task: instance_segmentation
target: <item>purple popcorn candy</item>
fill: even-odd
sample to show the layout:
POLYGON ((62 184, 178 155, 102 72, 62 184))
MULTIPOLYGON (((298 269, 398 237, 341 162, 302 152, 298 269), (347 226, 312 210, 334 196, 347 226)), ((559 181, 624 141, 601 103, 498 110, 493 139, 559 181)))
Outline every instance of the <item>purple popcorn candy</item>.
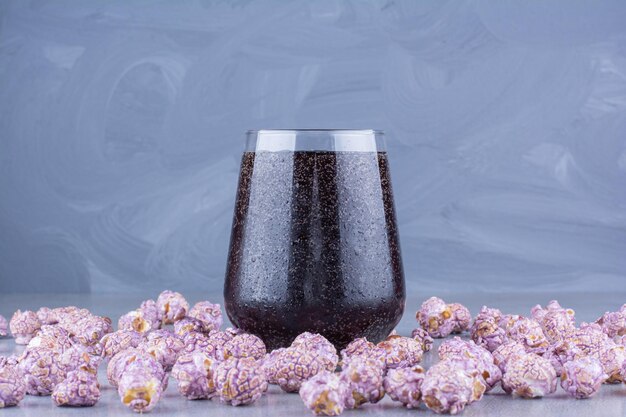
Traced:
POLYGON ((207 332, 220 329, 223 323, 221 308, 220 304, 213 304, 207 301, 200 301, 193 306, 187 316, 200 320, 203 324, 203 332, 207 332))
POLYGON ((454 327, 451 333, 460 333, 468 329, 470 325, 471 321, 471 314, 468 308, 459 303, 452 303, 448 305, 452 313, 452 319, 454 323, 454 327))
POLYGON ((557 377, 556 372, 549 360, 535 354, 527 354, 520 356, 512 355, 509 359, 502 380, 502 386, 505 392, 525 398, 529 398, 542 397, 555 392, 557 385, 557 377))
POLYGON ((574 310, 570 309, 566 309, 561 306, 557 300, 552 300, 547 304, 545 309, 540 306, 542 305, 537 305, 531 309, 531 317, 542 325, 546 313, 551 312, 555 312, 559 311, 564 313, 570 320, 571 324, 575 324, 575 314, 574 310))
POLYGON ((508 329, 507 336, 512 339, 520 342, 528 353, 543 354, 549 346, 549 342, 544 334, 540 324, 534 320, 527 318, 520 318, 513 323, 508 329))
POLYGON ((141 361, 136 361, 128 365, 128 366, 120 378, 118 388, 118 393, 122 403, 135 412, 141 413, 150 411, 156 406, 160 399, 163 391, 162 380, 148 367, 141 361))
POLYGON ((504 329, 508 336, 508 333, 511 327, 517 322, 526 318, 522 316, 514 314, 505 314, 500 317, 500 319, 498 322, 499 326, 504 329))
POLYGON ((64 350, 57 358, 60 367, 62 367, 66 373, 77 370, 84 370, 95 374, 102 360, 101 355, 92 355, 89 350, 89 348, 81 345, 76 345, 64 350))
POLYGON ((196 318, 190 317, 186 317, 174 323, 174 331, 178 336, 183 337, 187 334, 191 332, 200 332, 204 331, 204 323, 196 318))
POLYGON ((416 314, 416 318, 420 324, 422 328, 426 330, 433 338, 442 338, 447 336, 452 333, 456 325, 451 307, 438 297, 432 297, 423 302, 420 309, 416 314))
POLYGON ((182 338, 184 347, 181 353, 190 353, 196 351, 200 351, 206 354, 211 358, 215 358, 215 347, 211 345, 208 338, 204 333, 191 331, 182 338))
POLYGON ((509 340, 504 343, 497 348, 492 354, 494 360, 494 364, 497 365, 503 374, 506 370, 506 366, 508 361, 510 357, 516 355, 521 356, 526 354, 524 347, 521 343, 513 340, 509 340))
POLYGON ((602 330, 601 327, 596 324, 585 324, 583 323, 579 329, 575 329, 563 336, 563 341, 573 348, 574 347, 581 350, 585 355, 599 355, 601 350, 603 349, 605 345, 610 344, 611 340, 602 330))
POLYGON ((555 343, 561 340, 568 333, 575 329, 571 316, 563 309, 553 309, 548 311, 542 316, 542 320, 539 322, 545 335, 550 343, 555 343))
POLYGON ((51 349, 56 352, 61 353, 72 346, 72 342, 69 336, 69 333, 61 327, 57 325, 43 325, 37 332, 33 338, 28 343, 27 348, 43 347, 51 349))
POLYGON ((604 371, 599 360, 593 357, 584 357, 579 359, 568 362, 563 365, 563 371, 561 377, 561 386, 567 394, 577 399, 581 399, 588 398, 596 394, 599 390, 603 382, 607 379, 608 375, 604 371))
POLYGON ((344 409, 344 401, 347 389, 340 377, 333 373, 328 371, 323 371, 307 381, 303 383, 299 393, 304 405, 316 415, 336 416, 342 413, 344 409))
POLYGON ((343 360, 348 357, 354 355, 368 354, 376 345, 365 338, 357 338, 348 344, 341 352, 342 361, 343 360))
POLYGON ((77 407, 92 406, 96 404, 100 398, 100 388, 97 380, 97 376, 93 373, 81 370, 77 370, 68 373, 66 379, 54 387, 52 394, 52 400, 55 405, 60 406, 73 406, 77 407))
POLYGON ((138 309, 130 312, 119 318, 118 325, 118 330, 132 330, 143 333, 160 329, 161 327, 162 318, 159 309, 154 300, 145 300, 138 309))
POLYGON ((421 344, 412 338, 399 336, 390 336, 384 341, 380 342, 377 346, 385 350, 385 366, 390 369, 410 367, 418 363, 422 360, 423 352, 421 344))
POLYGON ((570 343, 566 340, 562 340, 550 346, 542 356, 550 362, 556 371, 557 376, 561 376, 563 365, 568 362, 577 359, 587 356, 584 352, 575 345, 570 343))
POLYGON ((36 395, 41 396, 50 395, 55 385, 62 381, 66 376, 65 370, 59 361, 55 351, 47 348, 40 347, 25 350, 19 360, 18 369, 23 376, 26 384, 26 393, 30 395, 36 395))
POLYGON ((235 358, 233 357, 217 364, 214 374, 214 380, 216 392, 219 396, 221 401, 230 404, 234 406, 250 404, 256 401, 266 391, 268 386, 260 363, 251 357, 241 358, 235 358))
POLYGON ((292 343, 290 347, 305 348, 303 349, 314 350, 318 352, 318 353, 328 357, 336 357, 337 353, 336 349, 333 344, 329 341, 323 336, 319 334, 307 332, 304 332, 295 338, 292 343))
POLYGON ((484 305, 483 305, 480 310, 476 317, 477 319, 480 318, 480 319, 491 318, 497 322, 498 324, 503 316, 502 311, 496 308, 491 308, 484 305))
POLYGON ((156 304, 161 315, 163 324, 172 324, 175 322, 184 318, 189 310, 189 305, 181 293, 165 290, 158 296, 156 304))
POLYGON ((288 349, 284 348, 280 348, 274 350, 266 355, 263 359, 261 365, 267 381, 270 384, 278 384, 277 378, 278 366, 277 367, 279 356, 288 349))
POLYGON ((36 313, 38 318, 42 325, 53 325, 58 323, 56 312, 54 310, 47 307, 41 307, 36 313))
POLYGON ((7 336, 8 332, 8 323, 5 317, 1 315, 0 316, 0 337, 7 336))
POLYGON ((223 357, 222 357, 224 345, 235 337, 231 333, 220 331, 211 331, 208 335, 209 344, 214 347, 216 359, 223 360, 223 357))
POLYGON ((456 414, 462 411, 464 407, 472 402, 477 401, 482 397, 485 387, 476 377, 465 370, 456 366, 454 362, 448 361, 441 361, 431 367, 426 373, 421 388, 422 396, 422 400, 429 409, 439 414, 456 414))
POLYGON ((616 312, 607 312, 595 322, 600 325, 604 333, 611 338, 618 336, 626 335, 626 313, 622 313, 620 310, 616 312))
POLYGON ((236 336, 232 339, 224 344, 222 351, 222 356, 224 359, 228 359, 232 357, 239 358, 251 357, 258 360, 263 358, 267 354, 265 345, 261 339, 251 334, 245 334, 245 333, 236 336))
POLYGON ((421 388, 425 375, 425 369, 418 365, 415 366, 407 368, 391 369, 384 378, 383 386, 385 391, 392 400, 397 401, 401 403, 408 408, 418 408, 421 398, 421 388))
POLYGON ((15 364, 11 364, 6 358, 4 360, 0 360, 0 409, 18 405, 25 395, 27 387, 23 376, 15 364))
POLYGON ((139 346, 143 340, 143 334, 140 333, 134 330, 120 330, 107 334, 101 339, 100 343, 102 346, 102 357, 106 360, 108 360, 118 353, 129 348, 135 348, 139 346))
POLYGON ((139 347, 142 351, 154 357, 163 367, 165 371, 169 371, 175 363, 179 353, 183 350, 184 346, 183 340, 175 334, 165 329, 150 332, 146 337, 145 341, 140 344, 139 347))
POLYGON ((214 372, 217 363, 215 359, 210 357, 201 351, 195 351, 191 353, 186 353, 179 356, 172 370, 172 377, 176 379, 179 393, 188 399, 192 400, 201 399, 207 399, 215 396, 215 384, 213 380, 214 372))
POLYGON ((352 358, 357 358, 364 357, 377 360, 381 366, 386 367, 386 353, 385 349, 379 347, 365 338, 357 338, 348 344, 341 352, 342 361, 341 364, 342 366, 352 358))
POLYGON ((478 316, 472 325, 470 332, 471 339, 478 345, 483 347, 492 353, 494 351, 500 346, 508 340, 505 330, 501 328, 493 317, 484 315, 486 316, 478 316))
POLYGON ((334 371, 334 368, 330 369, 327 360, 314 351, 310 351, 297 347, 289 347, 276 358, 275 367, 276 367, 275 378, 276 382, 285 392, 298 392, 302 383, 320 372, 325 370, 334 371))
POLYGON ((491 353, 486 349, 477 345, 472 341, 467 341, 456 337, 441 344, 438 350, 438 354, 441 360, 451 360, 462 363, 456 363, 456 367, 469 371, 476 370, 478 376, 484 384, 487 392, 493 389, 500 381, 502 377, 502 373, 499 367, 494 363, 494 359, 491 353))
POLYGON ((412 331, 411 336, 416 341, 421 345, 423 352, 427 352, 431 350, 434 343, 433 339, 428 333, 428 332, 421 328, 417 328, 412 331))
POLYGON ((71 330, 69 330, 73 335, 73 339, 79 343, 86 346, 92 346, 98 344, 101 339, 107 334, 112 332, 113 330, 110 318, 90 315, 79 320, 73 325, 71 330))
MULTIPOLYGON (((118 331, 126 330, 127 331, 135 331, 139 333, 146 333, 152 330, 150 322, 144 319, 139 310, 134 310, 123 315, 119 318, 118 323, 118 331)), ((159 326, 160 328, 160 321, 159 326)))
POLYGON ((9 324, 10 330, 15 339, 15 344, 26 345, 33 338, 36 332, 40 329, 41 325, 36 313, 32 311, 23 311, 17 310, 12 317, 9 324))
POLYGON ((324 360, 326 368, 330 371, 334 371, 339 361, 336 348, 322 335, 308 332, 304 332, 295 338, 290 347, 312 351, 324 360))
POLYGON ((382 399, 385 394, 383 387, 384 369, 378 361, 361 357, 350 360, 343 369, 340 376, 341 380, 347 389, 345 393, 344 404, 346 408, 356 408, 365 403, 376 403, 382 399))
POLYGON ((598 358, 603 369, 603 371, 607 374, 606 383, 619 383, 624 382, 624 378, 622 374, 622 368, 626 360, 626 349, 624 346, 611 343, 606 345, 600 352, 597 358, 598 358))
POLYGON ((110 359, 107 368, 107 377, 110 384, 114 387, 118 387, 119 381, 130 365, 135 362, 141 362, 142 366, 148 369, 161 380, 164 391, 167 385, 168 376, 159 362, 152 356, 147 354, 141 350, 136 348, 129 348, 117 354, 110 359))

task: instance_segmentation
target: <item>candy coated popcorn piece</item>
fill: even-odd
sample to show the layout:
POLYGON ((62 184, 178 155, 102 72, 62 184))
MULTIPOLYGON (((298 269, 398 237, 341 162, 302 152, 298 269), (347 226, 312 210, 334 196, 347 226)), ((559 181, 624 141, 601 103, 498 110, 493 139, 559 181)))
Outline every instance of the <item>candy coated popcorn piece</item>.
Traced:
POLYGON ((419 364, 412 367, 395 369, 390 369, 384 379, 384 389, 387 394, 392 400, 400 402, 408 408, 418 408, 421 398, 421 388, 425 375, 425 371, 419 364))
POLYGON ((454 323, 454 327, 451 333, 460 333, 468 329, 470 325, 471 321, 471 314, 468 308, 459 303, 452 303, 448 305, 452 313, 452 318, 454 323))
POLYGON ((508 338, 504 329, 498 326, 498 324, 494 318, 489 316, 478 316, 472 325, 470 332, 471 339, 477 344, 492 352, 508 340, 508 338))
POLYGON ((296 337, 292 343, 291 347, 309 350, 314 352, 325 359, 328 369, 334 371, 339 361, 336 348, 322 335, 308 332, 305 332, 296 337))
POLYGON ((83 370, 96 374, 103 357, 96 355, 91 354, 89 348, 78 344, 76 344, 60 353, 57 357, 58 365, 63 368, 66 373, 77 370, 83 370))
POLYGON ((595 322, 600 325, 603 331, 608 337, 612 338, 616 336, 621 336, 626 335, 626 314, 620 311, 615 312, 607 312, 595 322))
POLYGON ((589 398, 598 392, 603 382, 607 379, 608 375, 604 371, 599 360, 593 357, 584 357, 563 364, 563 371, 561 377, 561 386, 567 394, 577 399, 589 398))
POLYGON ((33 338, 36 332, 40 329, 41 325, 36 313, 32 311, 25 311, 17 310, 12 317, 9 325, 11 332, 15 339, 15 344, 26 345, 33 338))
POLYGON ((543 354, 549 346, 549 343, 539 323, 531 319, 522 317, 518 319, 508 328, 507 335, 510 338, 517 341, 523 345, 526 351, 530 353, 543 354))
POLYGON ((278 385, 286 392, 298 392, 302 383, 320 372, 327 370, 331 371, 335 369, 328 369, 328 364, 326 360, 316 352, 306 350, 300 347, 289 347, 276 358, 275 366, 276 368, 275 379, 278 385))
POLYGON ((508 360, 512 355, 516 355, 520 356, 526 354, 524 347, 522 344, 514 340, 509 340, 498 347, 492 354, 494 359, 494 363, 499 367, 502 373, 506 372, 505 371, 508 360))
POLYGON ((423 355, 422 345, 412 338, 399 336, 390 336, 384 341, 380 342, 377 346, 385 350, 385 364, 388 369, 410 367, 420 362, 423 355))
POLYGON ((179 393, 190 400, 212 398, 215 394, 215 385, 213 380, 214 372, 217 363, 215 359, 210 357, 201 351, 195 351, 191 353, 186 353, 178 357, 177 361, 172 370, 172 376, 176 379, 179 393))
POLYGON ((223 323, 221 308, 220 304, 213 304, 207 301, 200 301, 193 306, 187 316, 200 320, 203 324, 203 331, 207 332, 220 329, 223 323))
POLYGON ((382 399, 385 393, 383 386, 384 369, 379 362, 362 357, 349 361, 344 367, 340 375, 341 380, 347 389, 345 393, 344 404, 346 408, 356 408, 365 403, 376 403, 382 399))
POLYGON ((162 382, 160 378, 152 372, 151 368, 147 367, 140 361, 135 361, 127 366, 119 381, 118 392, 122 403, 128 407, 133 411, 138 413, 149 412, 157 405, 161 397, 163 390, 162 382))
POLYGON ((442 299, 435 297, 431 297, 422 303, 420 310, 416 313, 416 317, 422 328, 426 330, 433 338, 442 338, 448 336, 455 328, 456 324, 453 315, 453 313, 448 304, 445 303, 442 299))
POLYGON ((247 357, 251 357, 255 359, 261 359, 267 354, 265 345, 261 339, 254 335, 245 333, 236 336, 224 344, 222 356, 225 359, 232 357, 242 358, 247 357))
POLYGON ((433 339, 428 333, 428 332, 421 328, 417 328, 412 331, 411 337, 415 340, 421 345, 423 352, 427 352, 431 350, 434 343, 433 339))
POLYGON ((15 406, 19 404, 25 396, 27 387, 23 376, 16 365, 5 358, 0 361, 0 408, 15 406))
POLYGON ((111 358, 107 367, 107 377, 110 384, 114 387, 118 387, 119 381, 126 370, 133 362, 141 362, 143 367, 149 369, 151 373, 155 375, 162 381, 163 389, 165 389, 167 385, 167 374, 160 363, 152 356, 147 354, 141 350, 136 348, 130 348, 120 352, 111 358))
POLYGON ((50 395, 55 385, 62 381, 67 376, 64 368, 61 364, 55 351, 44 347, 26 349, 19 360, 18 369, 24 379, 26 386, 26 393, 30 395, 36 395, 43 396, 50 395))
POLYGON ((118 353, 129 348, 135 348, 139 346, 143 340, 143 334, 133 330, 119 330, 112 333, 108 333, 101 339, 100 343, 102 346, 102 355, 105 360, 108 360, 118 353))
POLYGON ((74 406, 79 407, 96 405, 100 398, 100 388, 97 380, 97 376, 93 373, 81 370, 68 372, 66 379, 54 387, 52 394, 52 400, 55 405, 60 406, 74 406))
POLYGON ((138 347, 144 352, 152 356, 162 365, 164 370, 167 371, 171 370, 179 354, 184 349, 184 342, 179 336, 165 329, 159 330, 148 333, 145 340, 138 347))
POLYGON ((483 347, 477 345, 472 341, 464 340, 456 337, 442 343, 438 349, 438 353, 441 360, 451 360, 455 361, 457 367, 469 371, 475 370, 484 384, 487 392, 493 389, 500 381, 502 377, 502 373, 499 367, 494 363, 494 359, 491 353, 483 347))
POLYGON ((164 324, 172 324, 175 322, 184 318, 189 310, 189 304, 182 295, 182 294, 168 290, 164 290, 158 297, 156 303, 161 317, 164 324))
POLYGON ((502 379, 502 386, 505 391, 514 395, 526 398, 542 397, 555 392, 556 388, 556 372, 550 361, 535 354, 527 354, 520 356, 511 356, 508 361, 505 372, 502 379))
POLYGON ((203 332, 205 327, 202 321, 192 317, 187 316, 180 320, 174 323, 174 331, 179 337, 183 337, 187 334, 191 332, 203 332))
POLYGON ((214 375, 215 388, 220 400, 234 406, 251 404, 257 400, 267 389, 267 383, 260 363, 251 357, 243 358, 235 358, 233 357, 217 364, 214 375))
POLYGON ((626 360, 626 347, 612 343, 607 343, 600 351, 599 355, 597 355, 604 372, 608 375, 605 382, 612 383, 618 383, 625 382, 622 373, 622 368, 626 360))
POLYGON ((344 409, 343 401, 346 395, 346 388, 340 378, 335 374, 328 371, 324 371, 305 382, 300 390, 300 395, 306 407, 308 408, 316 415, 336 416, 342 413, 344 409))
POLYGON ((456 414, 463 410, 466 405, 481 398, 484 391, 484 385, 473 376, 463 369, 456 367, 453 362, 445 361, 441 361, 434 365, 427 371, 421 386, 422 400, 428 408, 437 413, 456 414))

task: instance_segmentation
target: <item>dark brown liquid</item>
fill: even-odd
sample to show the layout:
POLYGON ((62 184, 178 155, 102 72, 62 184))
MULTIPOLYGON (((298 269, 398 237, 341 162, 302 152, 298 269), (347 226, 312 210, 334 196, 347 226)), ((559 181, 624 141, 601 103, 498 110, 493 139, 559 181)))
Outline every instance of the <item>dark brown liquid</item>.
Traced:
POLYGON ((405 288, 386 153, 346 152, 285 152, 247 152, 243 155, 224 290, 226 311, 233 324, 262 338, 270 348, 286 346, 299 334, 305 331, 320 333, 340 348, 359 336, 375 342, 386 337, 399 321, 404 310, 405 288))

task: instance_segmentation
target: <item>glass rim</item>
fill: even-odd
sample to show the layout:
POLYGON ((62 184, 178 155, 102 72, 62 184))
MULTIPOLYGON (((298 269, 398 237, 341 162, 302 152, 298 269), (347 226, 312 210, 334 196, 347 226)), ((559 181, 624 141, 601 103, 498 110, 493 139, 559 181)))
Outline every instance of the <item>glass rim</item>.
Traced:
POLYGON ((386 150, 384 132, 372 129, 261 129, 257 130, 248 130, 246 136, 245 151, 263 152, 298 151, 371 152, 386 150))
POLYGON ((249 135, 263 133, 273 134, 290 133, 319 133, 324 134, 336 132, 338 133, 356 135, 362 134, 363 135, 384 135, 384 131, 377 129, 360 129, 338 128, 299 128, 295 129, 289 128, 282 128, 278 129, 248 129, 245 133, 249 135))

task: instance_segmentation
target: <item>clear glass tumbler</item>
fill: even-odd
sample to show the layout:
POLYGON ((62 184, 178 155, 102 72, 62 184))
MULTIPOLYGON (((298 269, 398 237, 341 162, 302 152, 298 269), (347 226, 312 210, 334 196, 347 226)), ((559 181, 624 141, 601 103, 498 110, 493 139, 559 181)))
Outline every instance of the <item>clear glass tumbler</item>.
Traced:
POLYGON ((234 325, 263 339, 269 348, 285 347, 299 334, 305 331, 322 334, 340 349, 358 336, 376 342, 385 338, 400 320, 405 305, 405 285, 386 149, 382 132, 371 130, 308 130, 261 130, 248 132, 245 151, 242 158, 224 290, 226 312, 234 325))

